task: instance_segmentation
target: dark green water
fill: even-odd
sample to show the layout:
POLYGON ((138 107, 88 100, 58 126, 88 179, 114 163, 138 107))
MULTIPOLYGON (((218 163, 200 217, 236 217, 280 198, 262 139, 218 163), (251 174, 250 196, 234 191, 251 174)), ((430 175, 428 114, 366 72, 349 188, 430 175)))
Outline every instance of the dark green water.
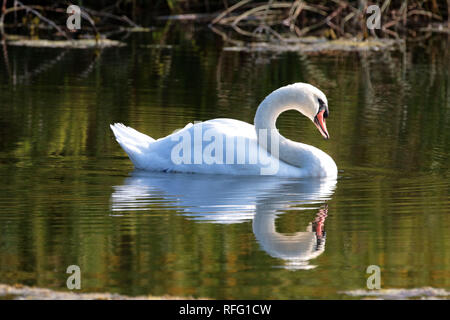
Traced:
POLYGON ((407 45, 407 52, 382 52, 370 54, 316 55, 223 52, 221 39, 207 30, 173 26, 146 34, 136 34, 127 39, 127 47, 96 50, 69 50, 8 47, 0 66, 0 283, 15 283, 66 290, 66 267, 75 264, 81 267, 82 291, 115 292, 131 295, 171 295, 218 298, 273 298, 278 299, 349 298, 340 291, 366 288, 368 265, 380 265, 382 288, 450 288, 450 88, 448 39, 436 38, 419 45, 407 45), (284 136, 319 147, 333 157, 340 169, 336 186, 292 179, 134 173, 131 163, 114 139, 109 128, 109 123, 122 122, 156 138, 165 136, 189 122, 225 117, 251 122, 259 102, 275 88, 297 81, 313 83, 327 94, 331 111, 327 124, 332 139, 325 142, 309 120, 294 112, 283 113, 277 124, 284 136))

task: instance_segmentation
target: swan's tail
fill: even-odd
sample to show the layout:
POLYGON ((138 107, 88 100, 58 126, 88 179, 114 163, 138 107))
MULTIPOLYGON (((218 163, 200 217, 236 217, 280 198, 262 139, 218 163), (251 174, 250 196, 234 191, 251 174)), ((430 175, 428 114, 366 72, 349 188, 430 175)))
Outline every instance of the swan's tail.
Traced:
POLYGON ((126 126, 120 123, 116 123, 110 126, 114 134, 117 141, 127 154, 133 163, 136 168, 143 168, 145 163, 146 154, 148 150, 151 143, 155 141, 154 139, 146 135, 141 133, 134 129, 126 126))

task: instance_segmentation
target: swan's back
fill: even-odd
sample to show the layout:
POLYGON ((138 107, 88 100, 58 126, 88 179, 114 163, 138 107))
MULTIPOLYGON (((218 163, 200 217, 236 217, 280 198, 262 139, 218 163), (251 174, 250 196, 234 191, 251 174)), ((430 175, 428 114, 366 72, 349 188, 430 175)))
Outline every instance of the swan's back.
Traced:
POLYGON ((272 156, 263 148, 259 147, 254 126, 242 121, 231 119, 216 119, 189 125, 166 137, 156 140, 122 124, 115 124, 111 126, 117 140, 137 169, 153 171, 217 174, 250 175, 261 175, 261 168, 272 167, 278 169, 272 175, 291 176, 305 176, 304 170, 287 164, 272 156), (216 139, 220 140, 215 146, 216 139), (265 159, 262 163, 259 159, 265 159), (181 158, 185 161, 180 162, 181 158))

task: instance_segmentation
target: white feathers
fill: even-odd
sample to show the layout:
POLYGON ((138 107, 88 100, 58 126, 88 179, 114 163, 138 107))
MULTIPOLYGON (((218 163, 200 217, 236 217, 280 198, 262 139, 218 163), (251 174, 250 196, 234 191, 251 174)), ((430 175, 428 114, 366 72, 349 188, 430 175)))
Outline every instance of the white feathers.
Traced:
POLYGON ((145 153, 149 151, 149 147, 155 140, 147 135, 143 134, 132 128, 124 125, 120 123, 116 123, 110 126, 115 136, 117 141, 124 150, 128 155, 130 159, 137 168, 141 168, 144 163, 146 158, 145 153))

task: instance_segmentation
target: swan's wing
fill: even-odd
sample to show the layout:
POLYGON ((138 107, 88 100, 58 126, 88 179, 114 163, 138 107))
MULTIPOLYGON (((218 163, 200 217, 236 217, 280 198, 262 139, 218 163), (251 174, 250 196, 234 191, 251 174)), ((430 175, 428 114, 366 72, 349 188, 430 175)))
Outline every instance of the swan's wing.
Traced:
POLYGON ((129 156, 135 167, 139 169, 154 171, 175 172, 244 175, 272 175, 305 177, 304 169, 292 166, 278 159, 259 146, 254 126, 242 121, 231 119, 216 119, 188 125, 166 137, 155 140, 131 128, 118 124, 111 127, 119 143, 129 156))
POLYGON ((130 127, 128 127, 121 123, 116 123, 110 126, 118 142, 119 140, 124 143, 138 146, 142 145, 147 146, 151 143, 155 141, 154 139, 130 127))
POLYGON ((117 141, 127 154, 135 166, 139 167, 145 159, 145 155, 148 151, 149 147, 155 140, 152 138, 130 127, 128 127, 120 123, 114 123, 116 124, 110 125, 110 127, 114 134, 117 141))
POLYGON ((139 168, 148 170, 182 172, 210 173, 221 174, 246 174, 253 175, 260 168, 256 165, 252 167, 244 164, 238 164, 237 157, 238 151, 246 157, 252 154, 257 154, 259 148, 256 137, 254 126, 241 121, 230 119, 214 119, 188 126, 164 138, 157 140, 150 146, 145 166, 139 168), (237 144, 246 146, 241 152, 236 150, 237 144))

